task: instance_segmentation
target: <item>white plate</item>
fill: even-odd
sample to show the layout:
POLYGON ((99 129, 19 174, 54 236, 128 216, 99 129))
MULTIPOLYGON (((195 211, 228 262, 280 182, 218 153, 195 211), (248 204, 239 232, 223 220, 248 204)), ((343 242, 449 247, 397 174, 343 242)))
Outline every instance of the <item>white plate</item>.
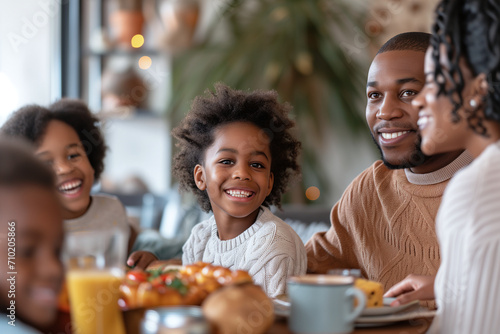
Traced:
POLYGON ((411 302, 403 305, 392 307, 390 306, 391 302, 395 300, 395 298, 391 298, 385 297, 383 301, 384 306, 380 307, 365 308, 361 314, 361 316, 376 316, 393 314, 409 308, 414 306, 420 302, 417 300, 411 302))
MULTIPOLYGON (((396 313, 413 307, 420 302, 416 300, 406 304, 394 307, 390 306, 391 302, 395 300, 395 298, 387 298, 389 297, 383 299, 384 306, 380 307, 370 308, 365 308, 361 314, 361 316, 375 316, 388 315, 396 313)), ((289 312, 290 304, 286 296, 280 296, 280 297, 273 299, 274 304, 277 311, 281 313, 289 312)))
POLYGON ((275 315, 283 317, 289 317, 290 313, 290 302, 287 301, 279 298, 275 298, 277 299, 273 299, 273 300, 275 315))
MULTIPOLYGON (((375 308, 365 309, 361 316, 356 319, 356 327, 364 327, 381 326, 400 321, 412 320, 413 319, 433 317, 436 311, 431 311, 428 309, 419 305, 417 301, 396 307, 385 306, 380 308, 375 308), (378 314, 373 314, 372 310, 376 309, 378 314), (367 310, 370 315, 364 315, 367 310)), ((283 297, 279 298, 273 299, 275 315, 283 317, 289 317, 290 313, 290 303, 283 297)), ((389 305, 395 298, 384 298, 384 304, 389 305)))
POLYGON ((378 316, 362 316, 356 319, 356 323, 355 323, 357 327, 363 327, 380 326, 390 324, 401 321, 405 321, 414 319, 434 317, 436 312, 435 310, 430 310, 424 307, 420 306, 416 308, 407 309, 395 314, 384 315, 378 316))

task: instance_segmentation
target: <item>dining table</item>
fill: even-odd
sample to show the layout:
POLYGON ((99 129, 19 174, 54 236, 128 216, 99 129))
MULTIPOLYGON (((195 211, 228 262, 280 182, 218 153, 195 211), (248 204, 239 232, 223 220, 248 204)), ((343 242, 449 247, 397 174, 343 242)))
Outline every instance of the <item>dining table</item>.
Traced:
MULTIPOLYGON (((355 327, 352 333, 355 334, 421 334, 425 333, 431 324, 432 318, 418 318, 413 320, 402 321, 388 325, 367 327, 355 327)), ((140 325, 144 312, 124 312, 124 318, 127 334, 140 334, 140 325)), ((72 332, 69 313, 60 311, 59 314, 57 323, 46 332, 48 333, 67 334, 71 334, 72 332)), ((266 334, 293 334, 288 325, 288 320, 286 317, 276 316, 272 325, 266 332, 266 334)))
MULTIPOLYGON (((355 327, 352 333, 355 334, 421 334, 426 332, 432 322, 432 318, 420 318, 418 319, 414 319, 407 321, 403 321, 392 324, 372 327, 355 327)), ((277 317, 273 324, 265 334, 293 334, 293 332, 289 329, 287 319, 279 317, 277 317)))
MULTIPOLYGON (((355 334, 415 334, 426 333, 432 321, 432 316, 427 317, 417 317, 410 320, 405 320, 392 323, 369 323, 371 324, 358 323, 355 327, 352 333, 355 334)), ((141 334, 141 326, 146 308, 137 308, 122 311, 126 331, 126 334, 141 334)), ((58 311, 57 321, 44 332, 58 334, 71 334, 73 330, 69 312, 65 311, 58 311)), ((281 315, 277 311, 275 303, 275 318, 270 328, 264 334, 293 334, 288 325, 288 318, 289 314, 281 315)))

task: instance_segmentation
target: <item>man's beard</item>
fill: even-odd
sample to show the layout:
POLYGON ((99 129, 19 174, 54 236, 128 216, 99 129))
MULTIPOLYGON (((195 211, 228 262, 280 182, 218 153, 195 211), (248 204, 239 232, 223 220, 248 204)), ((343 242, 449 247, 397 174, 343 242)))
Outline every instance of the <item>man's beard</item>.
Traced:
POLYGON ((418 136, 418 142, 415 143, 415 148, 411 154, 409 159, 403 161, 399 164, 392 164, 386 160, 384 156, 383 151, 378 143, 372 134, 372 138, 379 151, 381 156, 381 160, 383 161, 384 165, 390 169, 402 169, 416 167, 421 165, 426 162, 429 156, 425 155, 421 150, 421 138, 422 137, 418 136))

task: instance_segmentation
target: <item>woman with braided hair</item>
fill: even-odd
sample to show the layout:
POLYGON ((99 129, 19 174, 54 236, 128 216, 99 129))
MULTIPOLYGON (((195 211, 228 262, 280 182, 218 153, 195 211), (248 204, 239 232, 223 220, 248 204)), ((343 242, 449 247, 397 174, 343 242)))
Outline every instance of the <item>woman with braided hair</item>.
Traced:
POLYGON ((473 162, 455 175, 446 188, 436 220, 436 229, 440 245, 441 263, 432 291, 433 278, 414 277, 404 280, 390 290, 390 295, 404 294, 399 301, 430 297, 435 294, 438 310, 429 333, 497 333, 500 326, 500 286, 498 282, 500 275, 500 213, 497 206, 500 201, 500 3, 496 0, 443 0, 438 6, 429 49, 426 54, 425 67, 426 83, 421 92, 411 103, 419 110, 419 126, 422 138, 422 151, 428 155, 466 148, 475 158, 473 162))

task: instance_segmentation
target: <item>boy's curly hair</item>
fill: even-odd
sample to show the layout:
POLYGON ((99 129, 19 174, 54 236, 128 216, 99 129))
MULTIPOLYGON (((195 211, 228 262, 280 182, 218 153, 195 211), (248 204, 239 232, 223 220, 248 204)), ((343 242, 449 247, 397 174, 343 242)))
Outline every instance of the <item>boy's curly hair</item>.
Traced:
POLYGON ((180 150, 174 157, 173 173, 179 180, 181 190, 193 190, 202 209, 207 212, 211 210, 211 205, 206 191, 202 191, 197 188, 193 175, 194 169, 197 164, 203 165, 204 152, 213 144, 215 130, 222 125, 234 122, 251 122, 264 131, 270 140, 270 150, 272 158, 271 171, 274 175, 274 183, 272 191, 266 198, 263 204, 264 206, 275 205, 280 207, 281 196, 287 189, 291 177, 300 175, 300 167, 297 161, 301 146, 299 142, 291 132, 296 123, 288 117, 291 107, 288 103, 280 104, 276 91, 266 91, 258 90, 250 92, 236 91, 221 83, 216 83, 214 93, 207 89, 204 95, 195 98, 188 114, 179 125, 173 129, 172 134, 178 141, 176 145, 180 150))
POLYGON ((48 123, 53 120, 58 120, 68 125, 74 129, 78 135, 86 152, 89 161, 95 172, 95 181, 98 180, 104 168, 104 159, 107 148, 104 138, 99 126, 99 122, 98 117, 94 116, 83 101, 75 99, 64 98, 52 104, 47 108, 35 104, 25 106, 15 111, 2 127, 0 133, 7 136, 24 138, 36 146, 40 145, 40 143, 45 133, 48 123))

